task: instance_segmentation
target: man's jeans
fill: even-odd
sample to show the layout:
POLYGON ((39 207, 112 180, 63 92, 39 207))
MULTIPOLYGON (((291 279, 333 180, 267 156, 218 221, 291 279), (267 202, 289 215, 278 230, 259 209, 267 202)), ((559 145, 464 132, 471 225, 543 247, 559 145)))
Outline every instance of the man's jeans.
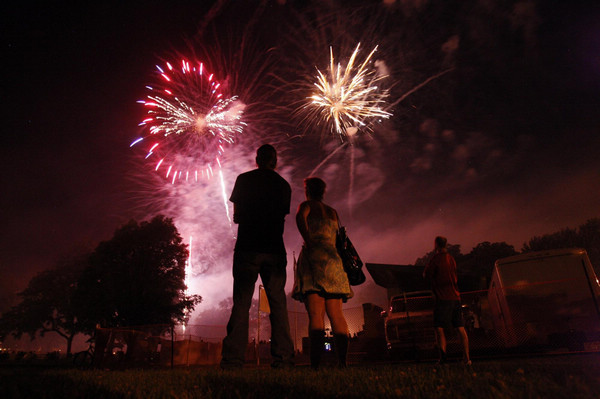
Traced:
POLYGON ((230 366, 240 366, 244 364, 246 348, 248 343, 249 319, 249 312, 258 275, 260 275, 270 305, 271 339, 271 354, 273 358, 273 365, 291 364, 294 354, 293 343, 291 339, 285 292, 287 259, 285 255, 237 251, 234 253, 233 270, 234 284, 233 293, 233 308, 227 327, 227 335, 223 342, 221 365, 225 367, 230 366))

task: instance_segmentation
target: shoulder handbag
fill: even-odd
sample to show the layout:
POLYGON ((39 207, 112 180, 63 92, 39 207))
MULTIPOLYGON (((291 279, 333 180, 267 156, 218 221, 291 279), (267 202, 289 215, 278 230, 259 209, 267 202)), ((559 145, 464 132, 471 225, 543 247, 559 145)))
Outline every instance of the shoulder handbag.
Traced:
POLYGON ((363 271, 362 272, 363 263, 349 238, 347 236, 345 227, 341 226, 338 230, 336 240, 336 248, 342 260, 344 269, 348 277, 350 285, 356 286, 365 282, 366 277, 363 271))

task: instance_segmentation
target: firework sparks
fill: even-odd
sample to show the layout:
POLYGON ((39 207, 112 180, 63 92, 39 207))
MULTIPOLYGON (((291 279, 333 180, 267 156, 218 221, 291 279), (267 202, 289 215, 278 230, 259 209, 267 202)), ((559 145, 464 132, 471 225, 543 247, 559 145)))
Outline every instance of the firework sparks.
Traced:
POLYGON ((388 75, 378 75, 375 70, 370 68, 370 61, 377 50, 377 46, 371 51, 361 65, 355 66, 360 47, 360 42, 349 59, 345 67, 335 61, 332 48, 330 48, 330 64, 326 74, 317 69, 317 81, 314 85, 317 91, 309 98, 310 102, 303 107, 308 109, 308 119, 315 120, 319 123, 325 123, 329 125, 332 133, 339 135, 341 141, 356 134, 359 128, 368 127, 368 121, 374 118, 388 118, 393 114, 383 109, 389 92, 380 88, 377 83, 388 75))
POLYGON ((214 167, 220 167, 220 160, 227 145, 234 143, 236 135, 242 132, 245 123, 241 120, 245 106, 235 97, 226 98, 220 90, 222 85, 214 79, 214 75, 208 72, 202 62, 192 63, 182 59, 180 67, 176 68, 167 62, 165 67, 157 66, 158 81, 155 86, 145 86, 149 92, 146 99, 137 101, 147 109, 147 117, 139 124, 146 130, 146 135, 133 141, 130 146, 146 145, 146 158, 153 161, 155 170, 161 173, 174 184, 177 180, 196 181, 201 177, 212 177, 214 167))

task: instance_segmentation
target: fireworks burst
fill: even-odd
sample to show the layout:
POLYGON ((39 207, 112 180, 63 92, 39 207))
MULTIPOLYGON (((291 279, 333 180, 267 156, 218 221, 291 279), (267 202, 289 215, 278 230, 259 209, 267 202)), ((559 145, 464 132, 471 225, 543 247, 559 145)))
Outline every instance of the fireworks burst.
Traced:
POLYGON ((392 114, 383 108, 389 92, 380 88, 377 83, 388 76, 380 74, 374 69, 370 68, 371 59, 377 50, 377 46, 371 51, 361 65, 355 66, 360 47, 360 42, 349 59, 345 67, 335 61, 332 48, 330 46, 330 64, 326 74, 317 69, 317 81, 314 85, 318 91, 308 98, 309 102, 302 107, 308 111, 307 119, 329 125, 331 132, 338 135, 342 141, 356 134, 360 128, 369 128, 368 121, 374 118, 389 118, 392 114))
POLYGON ((146 159, 154 161, 154 169, 162 174, 173 183, 179 180, 196 181, 202 177, 213 177, 214 169, 221 166, 221 158, 227 145, 234 143, 236 135, 243 131, 245 123, 241 120, 245 105, 236 97, 226 98, 220 90, 222 86, 201 62, 191 63, 182 59, 179 69, 167 62, 165 67, 156 66, 159 80, 155 86, 145 86, 149 92, 146 99, 137 101, 147 109, 147 117, 139 124, 145 128, 146 134, 132 142, 130 146, 145 145, 146 159))

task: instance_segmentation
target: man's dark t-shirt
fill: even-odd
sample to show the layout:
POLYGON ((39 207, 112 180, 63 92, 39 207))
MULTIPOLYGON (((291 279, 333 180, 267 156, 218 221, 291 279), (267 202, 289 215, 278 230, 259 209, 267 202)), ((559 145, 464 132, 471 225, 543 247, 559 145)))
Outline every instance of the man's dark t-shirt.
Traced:
POLYGON ((285 215, 290 213, 291 190, 290 184, 272 169, 255 169, 238 176, 230 199, 235 205, 234 223, 238 223, 238 235, 235 248, 236 251, 245 251, 267 253, 285 254, 285 248, 283 240, 284 221, 285 215))
POLYGON ((455 301, 460 300, 460 295, 457 284, 457 268, 456 263, 453 257, 445 251, 441 251, 436 253, 432 258, 426 267, 424 272, 425 276, 431 280, 432 289, 436 299, 441 300, 455 301))

